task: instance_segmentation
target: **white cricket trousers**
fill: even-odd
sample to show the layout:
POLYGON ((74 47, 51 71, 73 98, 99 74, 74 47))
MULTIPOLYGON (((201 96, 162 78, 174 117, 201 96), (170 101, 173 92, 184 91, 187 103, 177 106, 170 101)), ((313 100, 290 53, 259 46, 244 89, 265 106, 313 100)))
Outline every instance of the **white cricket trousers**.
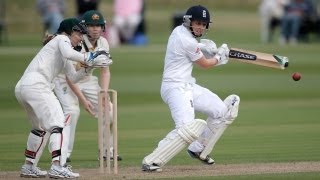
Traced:
POLYGON ((55 127, 59 127, 64 128, 64 119, 65 121, 64 115, 62 109, 58 100, 51 89, 51 88, 43 84, 25 85, 21 85, 20 81, 15 88, 15 94, 18 101, 25 109, 33 129, 43 130, 49 132, 55 127))
POLYGON ((203 87, 196 84, 189 83, 171 82, 163 82, 161 88, 161 96, 163 100, 168 106, 171 112, 171 116, 175 123, 175 128, 179 128, 191 121, 195 120, 195 111, 203 113, 209 117, 213 119, 221 118, 227 110, 227 108, 223 101, 214 93, 207 89, 203 87))
MULTIPOLYGON (((207 89, 196 84, 189 83, 167 82, 163 82, 161 88, 161 96, 163 100, 168 106, 171 112, 172 119, 174 120, 176 130, 184 125, 195 119, 195 111, 200 112, 206 115, 211 119, 217 119, 222 118, 227 111, 227 107, 223 101, 214 93, 207 89)), ((201 152, 205 146, 203 143, 205 142, 195 141, 188 147, 195 152, 201 152)), ((202 134, 202 138, 207 139, 210 137, 209 128, 206 128, 202 134)), ((175 133, 178 131, 173 131, 170 133, 175 133)), ((158 144, 161 145, 162 141, 158 144)))
MULTIPOLYGON (((56 133, 51 134, 52 130, 55 128, 64 128, 64 115, 61 107, 59 102, 53 92, 51 87, 49 83, 45 81, 43 77, 33 73, 29 73, 31 74, 24 75, 22 79, 17 83, 15 90, 15 94, 18 101, 24 108, 28 116, 28 119, 31 124, 33 130, 38 130, 45 131, 51 135, 46 135, 45 137, 49 138, 49 145, 48 145, 50 153, 57 152, 62 149, 61 144, 63 144, 63 139, 62 134, 56 133)), ((26 160, 32 162, 36 165, 39 160, 47 141, 46 139, 35 138, 35 136, 30 133, 27 142, 27 150, 35 152, 36 156, 32 158, 26 155, 26 160)), ((54 156, 52 154, 52 161, 59 160, 60 155, 54 156)))

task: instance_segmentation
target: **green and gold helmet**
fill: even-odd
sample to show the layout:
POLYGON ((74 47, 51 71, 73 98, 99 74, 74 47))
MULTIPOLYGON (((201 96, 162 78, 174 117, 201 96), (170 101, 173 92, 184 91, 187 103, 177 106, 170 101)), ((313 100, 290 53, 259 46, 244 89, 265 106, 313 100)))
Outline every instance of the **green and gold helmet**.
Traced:
POLYGON ((104 18, 101 13, 95 10, 90 10, 86 12, 85 12, 82 17, 82 23, 86 24, 87 25, 100 25, 104 27, 106 22, 104 19, 104 18))

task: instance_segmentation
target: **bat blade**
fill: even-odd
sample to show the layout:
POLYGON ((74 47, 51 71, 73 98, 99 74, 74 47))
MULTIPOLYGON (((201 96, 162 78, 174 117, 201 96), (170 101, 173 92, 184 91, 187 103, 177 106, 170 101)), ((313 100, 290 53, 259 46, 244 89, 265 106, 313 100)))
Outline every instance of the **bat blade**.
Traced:
POLYGON ((258 65, 272 68, 283 69, 287 68, 289 64, 289 60, 287 57, 278 55, 265 53, 247 50, 240 49, 236 48, 231 48, 229 53, 229 57, 230 59, 246 63, 258 65))

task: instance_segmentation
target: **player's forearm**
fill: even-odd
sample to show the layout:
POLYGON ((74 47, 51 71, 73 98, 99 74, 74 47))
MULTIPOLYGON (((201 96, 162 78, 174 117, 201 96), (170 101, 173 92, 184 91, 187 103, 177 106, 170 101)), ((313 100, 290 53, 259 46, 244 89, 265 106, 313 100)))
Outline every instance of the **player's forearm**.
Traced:
POLYGON ((210 68, 214 66, 218 63, 218 61, 215 57, 208 59, 203 56, 202 58, 196 61, 197 66, 198 65, 202 68, 206 69, 210 68))
POLYGON ((64 41, 59 43, 59 48, 63 57, 69 60, 75 61, 79 62, 84 63, 86 56, 86 54, 81 53, 73 49, 70 45, 70 44, 64 41))
POLYGON ((76 83, 78 82, 86 76, 89 75, 91 70, 85 68, 81 68, 80 70, 73 74, 74 73, 66 73, 67 76, 72 83, 76 83))
POLYGON ((70 61, 66 63, 65 72, 66 75, 72 83, 76 83, 82 79, 86 76, 90 74, 91 74, 92 70, 92 68, 88 67, 89 68, 82 67, 80 70, 76 71, 74 67, 70 61))
POLYGON ((69 79, 70 78, 66 77, 66 80, 69 86, 74 93, 78 98, 81 103, 84 104, 82 103, 86 101, 86 100, 85 96, 83 94, 80 89, 77 85, 77 84, 72 83, 69 79))

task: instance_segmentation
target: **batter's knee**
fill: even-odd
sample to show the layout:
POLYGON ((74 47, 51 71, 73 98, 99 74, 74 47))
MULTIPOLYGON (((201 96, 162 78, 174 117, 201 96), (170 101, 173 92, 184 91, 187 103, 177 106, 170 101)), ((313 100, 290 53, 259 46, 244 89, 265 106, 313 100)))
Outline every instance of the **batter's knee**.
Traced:
POLYGON ((215 112, 214 116, 209 116, 208 120, 208 124, 210 125, 214 125, 221 124, 222 122, 226 124, 230 124, 235 120, 238 115, 239 105, 240 101, 240 97, 238 95, 232 94, 233 95, 229 95, 223 102, 223 105, 219 106, 219 108, 217 108, 216 113, 215 112))
POLYGON ((238 95, 232 94, 233 95, 229 95, 224 101, 224 103, 225 103, 227 107, 227 111, 225 115, 225 118, 230 125, 235 119, 238 115, 239 106, 240 102, 240 97, 238 95))

